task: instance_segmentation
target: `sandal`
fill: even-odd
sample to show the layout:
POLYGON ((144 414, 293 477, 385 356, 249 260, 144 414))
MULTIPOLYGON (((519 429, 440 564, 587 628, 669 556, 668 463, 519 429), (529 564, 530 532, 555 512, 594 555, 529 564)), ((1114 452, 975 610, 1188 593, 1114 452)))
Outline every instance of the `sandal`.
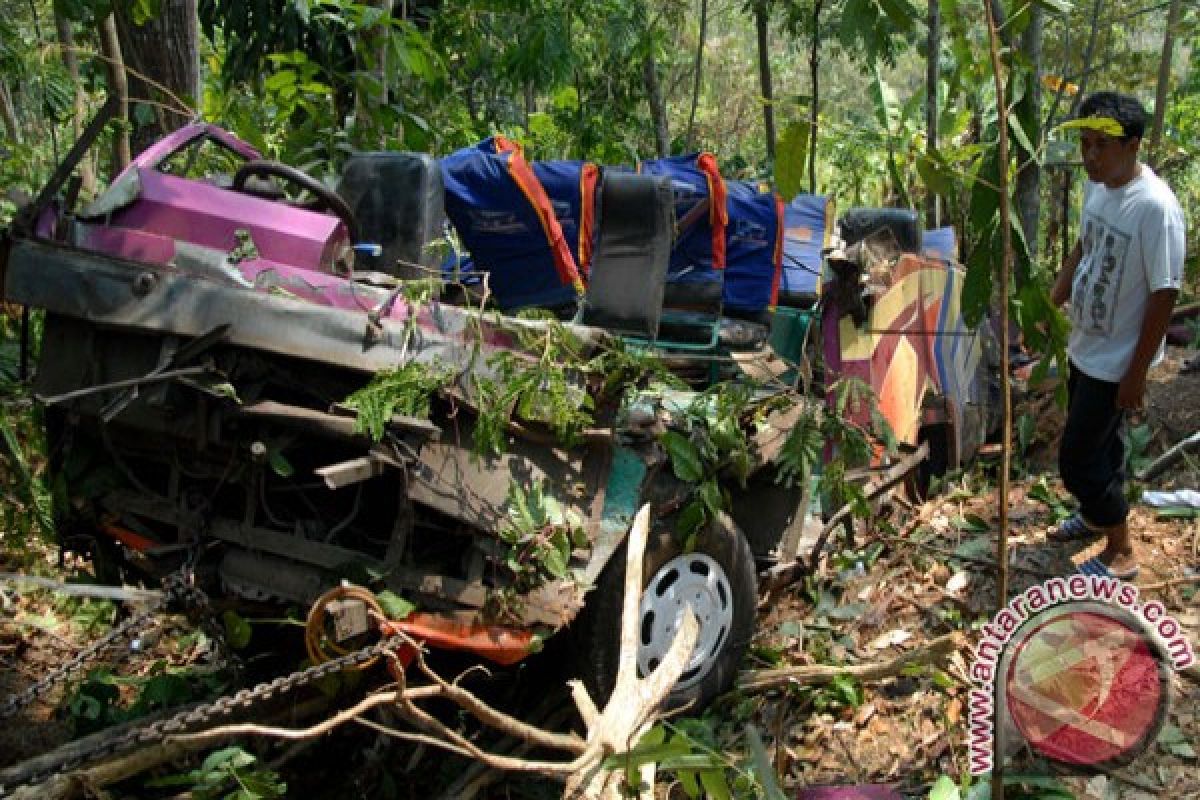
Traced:
POLYGON ((1139 575, 1139 568, 1135 566, 1124 572, 1115 572, 1097 557, 1088 559, 1079 565, 1077 572, 1082 575, 1106 578, 1113 578, 1127 582, 1132 581, 1139 575))
POLYGON ((1079 512, 1075 512, 1055 529, 1049 532, 1046 537, 1048 541, 1059 543, 1088 542, 1104 535, 1104 532, 1089 525, 1079 512))

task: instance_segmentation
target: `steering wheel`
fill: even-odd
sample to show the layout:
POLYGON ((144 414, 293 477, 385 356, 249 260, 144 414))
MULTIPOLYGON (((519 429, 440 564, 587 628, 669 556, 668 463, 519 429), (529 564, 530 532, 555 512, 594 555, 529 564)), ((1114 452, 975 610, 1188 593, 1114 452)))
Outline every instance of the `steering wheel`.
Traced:
POLYGON ((249 177, 275 177, 306 191, 317 200, 316 209, 328 209, 345 224, 351 243, 360 242, 359 228, 355 215, 349 206, 339 195, 311 176, 293 167, 276 161, 266 160, 251 160, 243 164, 233 176, 231 189, 240 192, 247 192, 246 184, 249 177))

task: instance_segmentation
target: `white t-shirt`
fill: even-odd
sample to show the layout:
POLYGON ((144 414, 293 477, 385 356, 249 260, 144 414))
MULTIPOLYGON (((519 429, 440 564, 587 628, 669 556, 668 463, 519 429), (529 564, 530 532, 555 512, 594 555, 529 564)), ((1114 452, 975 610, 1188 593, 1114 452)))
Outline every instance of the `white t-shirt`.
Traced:
MULTIPOLYGON (((1100 183, 1086 182, 1081 237, 1082 257, 1073 278, 1069 316, 1072 324, 1067 349, 1072 362, 1087 375, 1103 381, 1120 382, 1128 368, 1138 341, 1149 295, 1156 290, 1181 287, 1185 245, 1185 224, 1182 211, 1171 189, 1144 164, 1138 176, 1119 189, 1110 189, 1100 183)), ((1160 361, 1164 347, 1160 344, 1152 364, 1160 361)))

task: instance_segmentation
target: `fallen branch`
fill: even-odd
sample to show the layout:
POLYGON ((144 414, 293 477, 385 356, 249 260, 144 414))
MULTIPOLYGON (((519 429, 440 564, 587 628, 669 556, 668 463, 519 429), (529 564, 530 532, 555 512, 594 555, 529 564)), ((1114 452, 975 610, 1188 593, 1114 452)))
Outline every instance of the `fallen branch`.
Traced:
MULTIPOLYGON (((820 559, 829 538, 840 527, 853 517, 853 505, 846 504, 837 510, 821 530, 806 562, 795 553, 789 553, 793 560, 771 567, 760 579, 760 591, 771 598, 779 591, 806 574, 811 574, 817 571, 820 559)), ((916 450, 888 468, 877 477, 863 486, 863 495, 869 501, 874 500, 903 481, 918 465, 928 457, 928 443, 924 442, 916 450)), ((800 506, 795 513, 801 518, 805 512, 805 508, 800 506)), ((807 492, 805 498, 803 505, 807 505, 807 492)))
MULTIPOLYGON (((229 738, 233 733, 225 733, 220 736, 200 737, 185 741, 180 737, 174 737, 163 742, 114 757, 87 767, 56 775, 41 783, 17 788, 8 796, 15 800, 67 800, 71 798, 99 796, 98 789, 115 784, 152 769, 208 747, 217 739, 229 738)), ((302 719, 314 716, 325 711, 330 704, 327 698, 319 697, 298 706, 292 707, 279 714, 280 718, 302 719)), ((223 726, 229 728, 239 726, 223 726)))
POLYGON ((900 675, 908 668, 914 666, 940 664, 965 645, 965 639, 961 633, 955 632, 939 637, 923 647, 885 662, 847 666, 813 665, 752 671, 744 673, 739 677, 737 688, 745 692, 758 692, 789 685, 820 685, 829 683, 841 676, 848 676, 863 681, 876 681, 900 675))
POLYGON ((1153 479, 1159 475, 1190 452, 1200 450, 1200 431, 1197 431, 1171 447, 1142 470, 1138 472, 1136 476, 1139 481, 1144 481, 1153 479))
MULTIPOLYGON (((997 568, 997 562, 992 558, 981 557, 959 554, 953 550, 924 542, 898 536, 880 535, 876 539, 882 541, 910 546, 970 564, 993 569, 997 568)), ((1044 579, 1058 577, 1060 573, 1025 566, 1020 564, 1009 564, 1010 569, 1044 579)))
MULTIPOLYGON (((869 502, 901 482, 929 456, 929 442, 922 442, 916 451, 906 456, 880 476, 863 487, 863 495, 869 502)), ((809 571, 815 573, 818 567, 818 563, 827 540, 836 528, 853 516, 853 505, 847 504, 838 510, 825 526, 819 536, 810 556, 809 571)))

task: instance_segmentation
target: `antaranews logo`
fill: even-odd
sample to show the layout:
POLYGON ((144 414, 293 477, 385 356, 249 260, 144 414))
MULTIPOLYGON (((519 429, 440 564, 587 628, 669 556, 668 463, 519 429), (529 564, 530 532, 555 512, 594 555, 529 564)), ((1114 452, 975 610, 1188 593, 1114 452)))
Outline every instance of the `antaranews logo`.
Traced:
POLYGON ((1085 771, 1128 763, 1154 742, 1167 714, 1171 670, 1188 669, 1197 659, 1181 627, 1157 600, 1141 604, 1137 587, 1114 578, 1076 575, 1049 580, 1018 595, 983 628, 970 674, 976 685, 969 693, 968 724, 970 773, 978 776, 993 771, 994 736, 999 738, 997 751, 1007 756, 1024 745, 1047 759, 1085 771))

